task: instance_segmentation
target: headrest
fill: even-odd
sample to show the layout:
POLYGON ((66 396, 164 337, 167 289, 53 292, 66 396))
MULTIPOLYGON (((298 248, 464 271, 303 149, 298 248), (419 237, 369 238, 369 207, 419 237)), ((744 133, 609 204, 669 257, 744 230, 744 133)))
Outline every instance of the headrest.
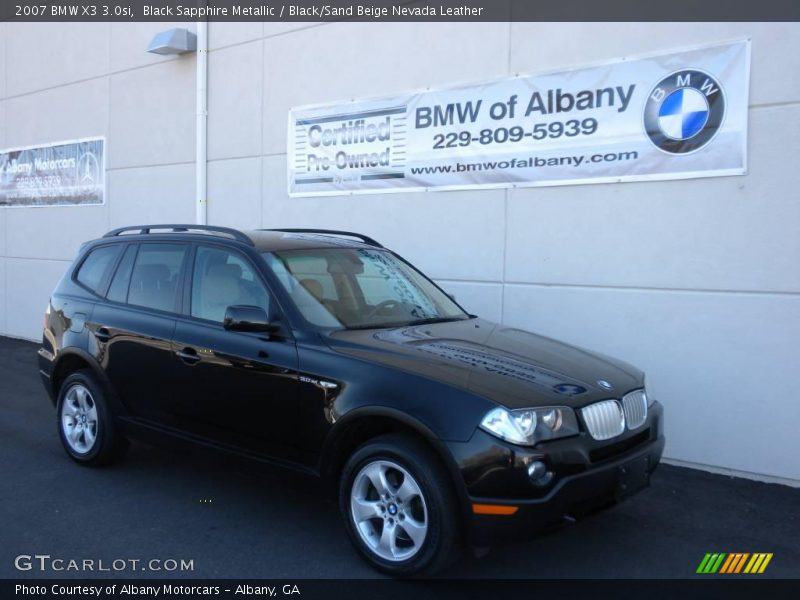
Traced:
POLYGON ((208 278, 228 278, 238 280, 242 278, 242 270, 240 265, 234 264, 216 264, 210 266, 208 270, 208 278))
POLYGON ((318 300, 322 300, 324 295, 324 290, 322 284, 318 280, 310 278, 300 280, 300 285, 304 288, 313 296, 318 300))
POLYGON ((132 279, 138 280, 143 282, 152 283, 156 283, 169 280, 170 278, 170 272, 168 266, 161 264, 145 264, 143 265, 137 265, 133 272, 132 279))
POLYGON ((224 304, 225 305, 236 304, 240 295, 240 285, 241 269, 239 265, 231 264, 224 264, 211 266, 204 282, 204 298, 206 303, 210 305, 224 304))

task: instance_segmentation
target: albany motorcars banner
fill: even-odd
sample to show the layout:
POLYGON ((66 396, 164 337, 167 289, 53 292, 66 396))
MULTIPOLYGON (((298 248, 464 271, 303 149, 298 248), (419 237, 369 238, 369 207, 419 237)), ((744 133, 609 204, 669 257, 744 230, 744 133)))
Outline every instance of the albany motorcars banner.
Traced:
POLYGON ((732 42, 534 76, 523 76, 448 89, 430 90, 375 99, 301 107, 290 110, 287 148, 289 193, 293 196, 573 184, 685 178, 743 174, 746 169, 747 121, 750 54, 750 40, 732 42))
POLYGON ((105 188, 104 137, 65 142, 60 142, 37 146, 0 151, 0 206, 52 206, 100 204, 104 202, 105 188))

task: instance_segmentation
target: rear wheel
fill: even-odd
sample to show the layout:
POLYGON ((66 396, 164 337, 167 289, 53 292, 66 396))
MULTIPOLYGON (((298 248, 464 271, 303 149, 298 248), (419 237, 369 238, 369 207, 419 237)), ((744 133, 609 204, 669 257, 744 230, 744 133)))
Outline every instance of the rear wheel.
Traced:
POLYGON ((393 435, 379 437, 363 445, 351 456, 344 469, 340 485, 340 508, 351 539, 363 556, 376 568, 393 576, 430 575, 451 563, 457 552, 457 506, 446 474, 438 459, 425 445, 408 437, 393 435))
POLYGON ((99 466, 109 464, 122 457, 127 447, 127 442, 117 431, 110 413, 105 392, 90 370, 80 370, 68 376, 61 387, 57 404, 59 435, 67 454, 78 463, 91 466, 99 466))

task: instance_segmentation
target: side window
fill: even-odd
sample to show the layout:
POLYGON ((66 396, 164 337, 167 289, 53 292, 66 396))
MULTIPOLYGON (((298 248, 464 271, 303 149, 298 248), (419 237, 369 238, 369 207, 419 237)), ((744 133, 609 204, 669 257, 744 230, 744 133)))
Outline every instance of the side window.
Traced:
POLYGON ((142 243, 139 248, 130 278, 130 285, 128 295, 128 303, 134 305, 166 311, 175 311, 176 307, 177 291, 181 269, 187 250, 186 244, 179 244, 142 243))
POLYGON ((101 247, 91 251, 81 265, 76 275, 77 281, 87 288, 96 293, 100 293, 101 288, 106 280, 121 250, 121 246, 117 244, 115 245, 101 247))
POLYGON ((127 298, 130 278, 133 268, 134 259, 136 254, 137 245, 129 245, 119 265, 113 278, 107 294, 107 299, 118 302, 126 302, 127 298))
POLYGON ((268 312, 269 304, 267 291, 248 261, 238 254, 224 249, 200 246, 197 250, 192 278, 191 311, 192 316, 217 322, 223 322, 226 309, 233 305, 259 306, 268 312))

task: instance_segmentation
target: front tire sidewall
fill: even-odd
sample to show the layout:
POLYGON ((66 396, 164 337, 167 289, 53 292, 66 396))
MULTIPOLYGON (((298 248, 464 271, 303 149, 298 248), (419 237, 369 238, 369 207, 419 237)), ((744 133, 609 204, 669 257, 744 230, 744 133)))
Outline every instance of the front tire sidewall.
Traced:
POLYGON ((57 405, 57 415, 59 436, 63 446, 68 455, 79 464, 90 465, 100 465, 109 462, 113 455, 114 435, 114 425, 109 412, 105 394, 88 371, 79 371, 67 377, 60 389, 57 405), (82 453, 78 452, 71 447, 66 438, 63 424, 62 411, 63 404, 70 389, 79 384, 88 389, 95 404, 97 413, 97 433, 95 441, 92 447, 88 452, 82 453))
POLYGON ((387 574, 400 577, 432 573, 437 568, 432 566, 442 555, 450 553, 453 533, 451 525, 453 516, 443 512, 453 508, 448 502, 430 455, 415 444, 400 439, 387 439, 368 443, 357 450, 347 462, 340 483, 340 508, 349 537, 362 556, 373 566, 387 574), (353 484, 358 473, 369 463, 380 460, 394 462, 406 469, 417 482, 424 497, 427 509, 428 531, 421 548, 413 557, 400 561, 389 561, 379 556, 362 540, 352 516, 350 503, 353 484))

